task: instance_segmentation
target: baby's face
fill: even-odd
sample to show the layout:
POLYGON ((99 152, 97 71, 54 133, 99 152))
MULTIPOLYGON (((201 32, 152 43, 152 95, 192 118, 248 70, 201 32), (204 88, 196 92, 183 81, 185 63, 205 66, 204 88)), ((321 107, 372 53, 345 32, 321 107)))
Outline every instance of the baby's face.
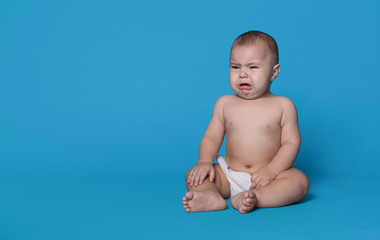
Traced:
POLYGON ((279 65, 273 63, 273 57, 265 43, 259 42, 253 45, 241 46, 235 46, 231 51, 229 76, 231 88, 239 96, 245 99, 256 99, 269 92, 271 83, 277 75, 280 69, 279 65))

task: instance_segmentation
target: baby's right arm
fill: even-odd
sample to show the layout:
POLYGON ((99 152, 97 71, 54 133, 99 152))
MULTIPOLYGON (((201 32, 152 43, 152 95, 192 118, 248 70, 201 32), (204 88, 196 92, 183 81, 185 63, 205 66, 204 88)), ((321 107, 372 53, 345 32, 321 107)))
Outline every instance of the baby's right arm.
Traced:
POLYGON ((214 107, 212 118, 209 124, 201 141, 199 153, 199 158, 197 163, 190 172, 188 179, 188 184, 191 186, 197 186, 202 184, 206 177, 209 176, 210 181, 213 181, 215 176, 215 172, 213 167, 213 163, 219 151, 224 138, 225 132, 223 110, 224 105, 226 96, 222 96, 216 103, 214 107))

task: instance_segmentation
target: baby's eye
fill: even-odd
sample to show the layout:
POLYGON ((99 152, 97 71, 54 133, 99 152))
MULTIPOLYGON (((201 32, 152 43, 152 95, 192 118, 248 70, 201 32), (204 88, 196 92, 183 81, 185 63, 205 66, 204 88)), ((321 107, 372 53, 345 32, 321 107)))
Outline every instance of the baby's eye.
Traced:
POLYGON ((256 66, 251 66, 248 68, 253 69, 259 68, 256 66))
POLYGON ((239 66, 233 65, 231 65, 231 68, 234 69, 239 69, 239 66))

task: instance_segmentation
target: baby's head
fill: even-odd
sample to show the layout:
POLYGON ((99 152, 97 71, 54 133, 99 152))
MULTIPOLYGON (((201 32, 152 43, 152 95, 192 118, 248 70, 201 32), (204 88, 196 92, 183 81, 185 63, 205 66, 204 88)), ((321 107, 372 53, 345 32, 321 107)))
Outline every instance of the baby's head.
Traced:
POLYGON ((263 32, 257 31, 250 31, 245 33, 244 33, 237 37, 234 42, 231 48, 231 53, 233 49, 233 48, 239 46, 251 46, 260 43, 264 43, 272 55, 273 65, 279 64, 279 55, 278 46, 276 42, 273 37, 270 36, 270 35, 263 32))
POLYGON ((270 93, 270 87, 272 82, 276 77, 280 70, 278 48, 276 41, 268 34, 258 31, 250 31, 239 36, 234 42, 231 49, 230 60, 230 83, 231 87, 237 94, 239 96, 245 99, 257 99, 270 93))

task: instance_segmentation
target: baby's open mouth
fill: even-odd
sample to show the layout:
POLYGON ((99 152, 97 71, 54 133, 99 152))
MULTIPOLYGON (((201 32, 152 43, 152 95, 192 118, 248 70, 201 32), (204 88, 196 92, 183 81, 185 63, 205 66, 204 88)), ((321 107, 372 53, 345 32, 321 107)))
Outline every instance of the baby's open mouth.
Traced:
POLYGON ((250 84, 246 83, 241 83, 238 88, 241 90, 248 90, 252 89, 252 86, 250 84))

